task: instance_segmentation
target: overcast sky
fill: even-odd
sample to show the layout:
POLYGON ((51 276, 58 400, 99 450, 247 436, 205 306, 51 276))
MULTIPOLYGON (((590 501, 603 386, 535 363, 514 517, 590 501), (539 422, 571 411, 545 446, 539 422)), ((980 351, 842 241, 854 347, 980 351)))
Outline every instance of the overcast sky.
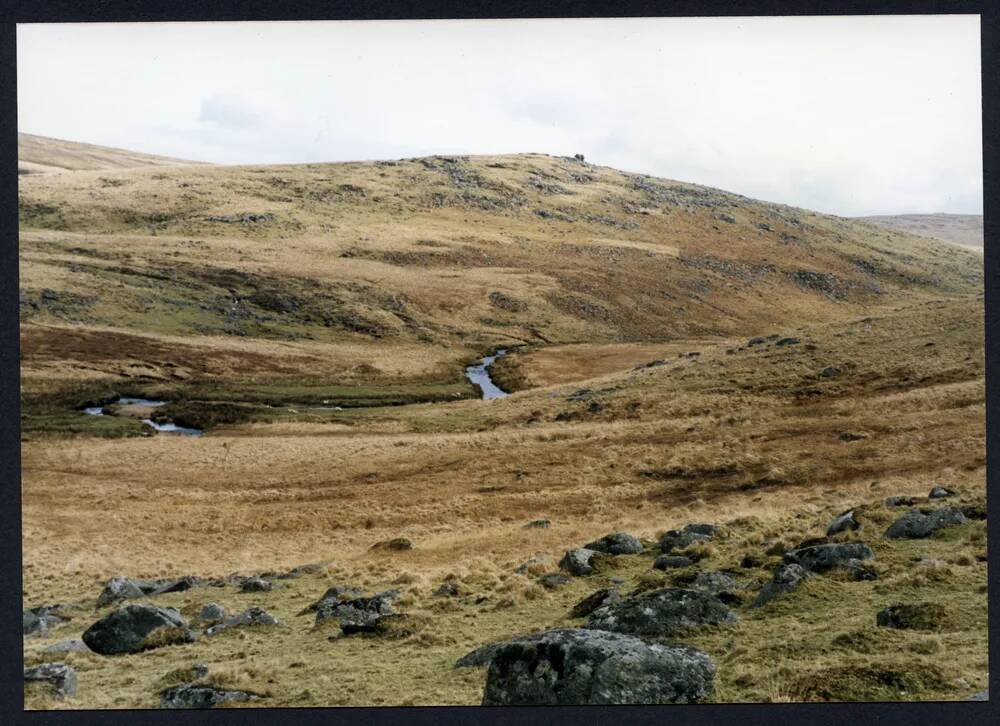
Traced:
POLYGON ((754 197, 844 215, 932 212, 982 213, 980 50, 978 16, 873 16, 836 18, 647 19, 19 25, 18 30, 19 129, 26 132, 185 158, 223 163, 315 162, 451 154, 538 152, 565 155, 581 152, 594 163, 722 188, 754 197))

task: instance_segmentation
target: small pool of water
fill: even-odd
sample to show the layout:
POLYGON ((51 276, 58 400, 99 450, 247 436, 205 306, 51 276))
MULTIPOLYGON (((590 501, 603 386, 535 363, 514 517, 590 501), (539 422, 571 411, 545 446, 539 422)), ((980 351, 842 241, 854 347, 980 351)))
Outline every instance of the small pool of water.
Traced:
POLYGON ((200 436, 203 434, 202 430, 193 428, 188 428, 177 426, 174 422, 160 423, 156 422, 150 419, 142 419, 142 422, 160 432, 174 434, 193 436, 200 436))
POLYGON ((496 359, 506 354, 507 349, 499 349, 492 355, 486 356, 482 358, 479 364, 466 367, 466 376, 470 382, 480 387, 482 394, 482 399, 487 400, 505 397, 509 394, 498 387, 490 377, 488 369, 496 359))

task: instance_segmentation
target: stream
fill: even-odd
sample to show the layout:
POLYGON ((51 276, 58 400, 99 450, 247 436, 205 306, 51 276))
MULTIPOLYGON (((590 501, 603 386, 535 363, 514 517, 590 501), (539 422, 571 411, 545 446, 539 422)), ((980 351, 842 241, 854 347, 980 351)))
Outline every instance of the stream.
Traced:
MULTIPOLYGON (((106 405, 121 405, 124 416, 131 414, 135 417, 140 417, 142 413, 145 413, 144 409, 150 409, 165 405, 167 401, 161 401, 130 397, 121 397, 106 405)), ((199 429, 182 427, 172 422, 159 423, 147 417, 141 417, 141 422, 159 432, 170 434, 193 436, 201 436, 203 432, 199 429)), ((83 409, 85 414, 99 416, 107 415, 104 411, 104 406, 96 406, 83 409)))
POLYGON ((482 393, 482 399, 487 400, 505 397, 509 394, 498 387, 490 377, 488 369, 496 359, 506 354, 507 349, 498 349, 494 354, 483 357, 478 365, 467 366, 466 371, 466 376, 470 382, 479 387, 482 393))

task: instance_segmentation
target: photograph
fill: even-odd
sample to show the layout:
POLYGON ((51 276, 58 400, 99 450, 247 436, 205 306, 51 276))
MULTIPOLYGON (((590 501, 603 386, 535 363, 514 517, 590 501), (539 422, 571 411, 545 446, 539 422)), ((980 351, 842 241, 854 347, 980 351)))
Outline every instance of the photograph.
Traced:
MULTIPOLYGON (((20 427, 20 551, 24 711, 103 710, 652 705, 665 720, 688 705, 989 701, 983 83, 979 14, 693 17, 25 22, 16 25, 17 210, 16 262, 20 427)), ((962 707, 972 725, 987 703, 962 707)))

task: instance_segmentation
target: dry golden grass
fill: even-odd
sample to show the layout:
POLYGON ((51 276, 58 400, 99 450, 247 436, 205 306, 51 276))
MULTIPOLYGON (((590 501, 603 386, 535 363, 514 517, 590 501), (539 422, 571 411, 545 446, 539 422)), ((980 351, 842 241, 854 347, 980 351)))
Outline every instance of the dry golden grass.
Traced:
MULTIPOLYGON (((186 167, 22 177, 23 409, 52 425, 26 431, 22 448, 24 603, 92 601, 107 576, 218 576, 330 561, 331 568, 268 593, 241 596, 232 588, 191 590, 155 598, 190 614, 210 599, 236 610, 260 604, 284 623, 119 658, 74 654, 67 659, 80 671, 80 695, 62 704, 32 695, 29 707, 152 707, 167 675, 198 660, 210 664, 210 681, 254 690, 265 706, 477 703, 484 673, 451 669, 454 659, 492 639, 566 623, 569 607, 616 575, 632 586, 670 581, 643 556, 622 558, 613 570, 550 591, 512 571, 535 556, 542 572, 566 549, 618 529, 649 537, 693 521, 727 523, 728 537, 704 549, 704 569, 734 568, 748 552, 765 558, 771 538, 791 544, 822 534, 830 518, 850 506, 869 505, 864 537, 877 551, 877 584, 817 578, 782 604, 742 616, 740 625, 684 640, 709 652, 719 665, 717 701, 958 698, 986 684, 985 529, 976 521, 927 542, 888 543, 879 536, 894 514, 879 504, 889 494, 926 494, 935 483, 959 489, 964 501, 980 501, 985 491, 982 258, 923 239, 873 232, 869 226, 663 180, 649 180, 543 155, 287 167, 186 167), (168 391, 175 398, 238 402, 251 393, 281 401, 250 423, 220 424, 199 440, 163 436, 109 439, 59 434, 74 399, 98 384, 112 390, 168 391), (295 403, 302 391, 460 386, 463 364, 496 345, 524 345, 501 364, 522 390, 506 398, 318 411, 295 403), (403 590, 401 610, 410 616, 393 638, 333 638, 296 614, 333 583, 403 590), (933 636, 874 631, 876 609, 919 594, 923 600, 960 603, 962 626, 933 636), (409 552, 372 551, 372 544, 398 536, 414 542, 409 552), (211 222, 207 216, 269 214, 265 222, 211 222), (445 580, 461 583, 458 600, 430 595, 445 580), (921 556, 946 561, 935 573, 916 563, 921 556), (550 518, 550 529, 524 529, 524 523, 550 518)), ((30 661, 48 641, 79 634, 92 620, 89 614, 24 647, 30 661)), ((768 575, 760 569, 745 573, 754 586, 768 575)))

